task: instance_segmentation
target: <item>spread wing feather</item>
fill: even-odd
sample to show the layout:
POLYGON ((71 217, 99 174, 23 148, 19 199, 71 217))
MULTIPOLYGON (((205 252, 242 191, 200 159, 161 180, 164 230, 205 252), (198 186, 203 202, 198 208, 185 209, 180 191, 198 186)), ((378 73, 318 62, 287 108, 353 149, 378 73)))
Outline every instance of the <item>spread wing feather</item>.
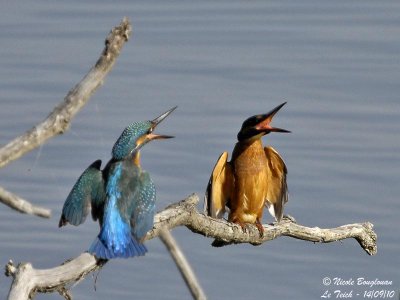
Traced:
POLYGON ((146 234, 153 226, 155 210, 156 192, 155 187, 148 173, 142 170, 136 166, 132 166, 131 161, 127 160, 120 163, 122 171, 118 181, 118 190, 123 191, 120 195, 118 201, 118 211, 125 223, 130 224, 131 233, 137 241, 142 242, 142 240, 146 234))
POLYGON ((274 148, 270 147, 264 147, 264 151, 268 161, 268 177, 267 198, 265 204, 271 213, 273 213, 275 217, 278 222, 282 219, 283 213, 283 208, 285 204, 288 200, 287 175, 287 169, 285 164, 282 158, 274 148))
POLYGON ((105 200, 104 181, 102 174, 100 170, 101 164, 101 160, 97 160, 86 169, 79 178, 73 187, 64 204, 61 217, 59 223, 59 227, 63 226, 69 223, 76 226, 82 224, 85 220, 89 212, 90 208, 92 208, 92 216, 94 220, 101 217, 100 209, 101 211, 105 200))
POLYGON ((148 173, 144 171, 141 174, 140 179, 140 190, 138 194, 138 200, 133 209, 132 210, 130 221, 132 234, 141 242, 142 242, 148 231, 152 229, 153 227, 155 211, 156 193, 155 186, 148 173))
POLYGON ((217 218, 222 218, 225 212, 225 208, 229 203, 230 197, 233 190, 234 182, 234 178, 231 165, 227 160, 228 158, 228 152, 223 152, 215 165, 208 184, 205 196, 204 203, 204 210, 206 214, 212 217, 217 218))

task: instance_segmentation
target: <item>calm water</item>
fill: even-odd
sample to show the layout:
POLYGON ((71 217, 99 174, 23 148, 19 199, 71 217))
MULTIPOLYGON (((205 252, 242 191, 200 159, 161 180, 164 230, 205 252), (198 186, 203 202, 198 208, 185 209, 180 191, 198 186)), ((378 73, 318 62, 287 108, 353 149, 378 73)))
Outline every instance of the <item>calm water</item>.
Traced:
MULTIPOLYGON (((230 1, 171 1, 121 1, 115 5, 109 1, 35 1, 8 1, 0 10, 0 108, 0 144, 4 144, 47 116, 49 112, 83 76, 99 56, 106 33, 126 15, 133 21, 134 33, 104 85, 75 119, 70 130, 0 171, 1 185, 36 204, 52 208, 53 216, 49 221, 20 214, 0 205, 0 262, 2 266, 11 258, 16 262, 29 261, 39 268, 53 267, 85 250, 97 234, 97 225, 89 220, 83 226, 58 229, 57 224, 63 202, 78 176, 95 159, 109 160, 112 145, 124 127, 133 121, 153 118, 170 107, 178 105, 178 110, 159 128, 159 132, 176 135, 176 139, 150 144, 144 148, 143 165, 152 175, 158 189, 158 210, 194 192, 202 195, 213 165, 221 151, 232 150, 237 132, 243 120, 253 114, 265 112, 283 101, 289 102, 274 120, 274 125, 292 130, 292 134, 268 136, 265 140, 279 150, 288 165, 290 196, 286 211, 304 225, 330 227, 370 220, 379 236, 377 256, 368 257, 354 240, 322 245, 283 237, 259 247, 242 245, 213 249, 210 240, 180 228, 172 231, 190 261, 210 299, 318 299, 327 288, 321 283, 324 277, 380 279, 394 281, 390 287, 379 286, 373 288, 396 290, 396 298, 400 287, 399 221, 400 105, 400 3, 396 1, 347 1, 331 2, 309 1, 244 2, 230 1)), ((75 299, 187 299, 191 296, 161 243, 157 239, 146 243, 151 252, 144 258, 112 261, 99 273, 96 292, 91 275, 73 289, 75 299)), ((10 279, 0 276, 0 297, 4 298, 9 289, 10 279)), ((370 288, 332 286, 331 290, 362 292, 370 288)), ((59 295, 40 295, 36 299, 60 299, 59 295)))

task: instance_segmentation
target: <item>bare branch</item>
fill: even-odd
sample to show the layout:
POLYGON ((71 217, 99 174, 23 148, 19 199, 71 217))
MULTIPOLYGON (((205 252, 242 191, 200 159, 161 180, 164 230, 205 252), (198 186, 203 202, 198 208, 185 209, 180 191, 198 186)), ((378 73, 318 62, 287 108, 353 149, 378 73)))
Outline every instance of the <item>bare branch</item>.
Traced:
POLYGON ((176 241, 175 240, 169 230, 164 229, 160 233, 160 238, 162 242, 163 242, 174 261, 187 285, 194 299, 205 300, 206 296, 200 285, 200 284, 195 274, 176 241))
POLYGON ((0 188, 0 201, 11 208, 20 212, 34 215, 45 218, 50 218, 51 216, 51 211, 48 209, 41 207, 32 205, 32 204, 25 200, 12 193, 7 191, 1 187, 0 188))
MULTIPOLYGON (((153 229, 146 235, 146 240, 160 236, 162 230, 169 229, 179 226, 186 226, 193 232, 216 239, 224 244, 239 243, 250 243, 256 246, 281 236, 288 236, 306 241, 326 243, 352 238, 356 239, 360 245, 369 255, 377 254, 377 235, 373 230, 373 226, 370 222, 345 225, 331 229, 323 229, 316 227, 310 228, 295 223, 287 219, 277 224, 269 225, 263 225, 265 230, 264 236, 260 238, 258 229, 250 225, 245 233, 239 225, 208 217, 198 212, 196 208, 200 198, 194 194, 187 198, 166 208, 155 216, 155 223, 153 229)), ((99 268, 105 264, 106 260, 98 260, 86 252, 77 257, 53 269, 41 270, 34 269, 31 264, 21 264, 16 267, 10 261, 6 267, 6 275, 14 278, 9 294, 9 300, 25 300, 36 292, 62 291, 67 289, 68 285, 82 279, 87 274, 99 268)))
MULTIPOLYGON (((56 135, 61 134, 67 130, 72 119, 82 107, 86 104, 90 97, 101 84, 106 76, 112 68, 123 46, 128 39, 132 30, 131 25, 128 19, 124 18, 121 23, 110 32, 105 42, 105 47, 100 57, 96 63, 82 80, 69 92, 61 103, 55 107, 46 119, 29 130, 24 134, 16 138, 0 149, 0 168, 1 168, 44 143, 49 139, 56 135)), ((1 202, 22 213, 33 214, 43 217, 50 217, 50 211, 46 209, 34 206, 27 201, 3 189, 0 189, 0 202, 1 202)))
POLYGON ((51 269, 34 269, 30 263, 22 263, 15 267, 11 259, 6 266, 5 274, 14 278, 8 297, 11 300, 33 299, 36 293, 47 293, 57 291, 67 299, 68 295, 70 297, 66 286, 71 283, 76 282, 84 278, 87 274, 96 270, 103 266, 106 261, 102 260, 98 260, 93 256, 87 253, 83 253, 75 259, 66 262, 59 266, 51 269))
POLYGON ((82 80, 71 90, 60 104, 56 106, 46 119, 29 130, 23 135, 16 138, 0 149, 0 168, 13 161, 35 148, 44 143, 50 138, 56 135, 61 134, 67 130, 72 119, 81 108, 86 104, 90 97, 101 84, 108 73, 112 68, 123 46, 128 39, 131 33, 131 25, 128 19, 124 18, 121 23, 110 32, 105 42, 105 47, 100 57, 96 63, 82 80))
POLYGON ((196 206, 199 200, 197 195, 192 195, 186 199, 170 206, 156 216, 156 222, 153 230, 148 233, 147 238, 151 238, 159 235, 159 231, 164 227, 170 229, 182 225, 187 227, 192 231, 199 234, 217 239, 223 243, 216 243, 218 246, 226 244, 249 243, 254 245, 258 245, 281 236, 289 236, 306 241, 328 243, 350 238, 354 238, 358 241, 360 245, 369 255, 373 255, 377 253, 377 248, 376 241, 377 237, 373 229, 373 224, 368 222, 345 225, 331 229, 323 229, 316 227, 311 228, 297 224, 291 220, 286 218, 282 222, 271 225, 264 224, 264 236, 260 238, 258 229, 254 226, 248 226, 247 230, 245 233, 240 226, 221 219, 214 219, 201 214, 197 211, 196 206))

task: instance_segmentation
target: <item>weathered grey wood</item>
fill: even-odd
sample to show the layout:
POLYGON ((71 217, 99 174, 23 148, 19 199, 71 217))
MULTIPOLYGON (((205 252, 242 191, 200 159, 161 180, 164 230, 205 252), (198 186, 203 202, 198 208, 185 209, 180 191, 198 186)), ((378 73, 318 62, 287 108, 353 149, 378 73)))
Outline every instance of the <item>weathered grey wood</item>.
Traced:
POLYGON ((275 223, 271 225, 264 224, 264 236, 260 238, 258 229, 254 226, 248 226, 245 233, 240 226, 226 221, 222 219, 213 219, 197 212, 198 197, 194 194, 186 199, 170 206, 156 216, 156 224, 153 229, 148 233, 147 238, 151 238, 159 235, 159 231, 164 227, 171 229, 178 226, 186 226, 192 231, 208 237, 214 238, 224 243, 217 243, 217 245, 244 243, 249 243, 254 245, 258 245, 281 236, 288 236, 307 241, 315 242, 328 243, 350 238, 356 239, 360 245, 369 255, 373 255, 377 253, 377 248, 376 241, 377 237, 373 229, 373 224, 368 222, 345 225, 336 228, 328 229, 323 229, 316 227, 311 228, 300 225, 285 217, 280 223, 275 223))
MULTIPOLYGON (((364 250, 370 255, 377 254, 377 236, 373 229, 373 225, 368 222, 345 225, 331 229, 323 229, 316 227, 310 228, 295 223, 287 219, 277 224, 269 225, 263 225, 265 230, 264 236, 260 238, 258 229, 250 225, 245 233, 239 225, 220 220, 211 218, 197 211, 197 205, 200 198, 194 194, 187 198, 166 208, 155 216, 155 223, 153 229, 146 235, 146 240, 160 236, 162 230, 168 230, 180 226, 185 226, 194 232, 209 237, 214 238, 225 243, 250 243, 256 245, 272 240, 280 236, 288 236, 306 241, 326 243, 352 238, 356 239, 364 250)), ((25 300, 36 292, 51 291, 66 292, 69 284, 79 281, 87 274, 101 267, 107 261, 101 260, 96 260, 94 256, 85 253, 53 269, 41 270, 34 269, 29 263, 16 266, 11 262, 6 266, 6 275, 14 277, 8 297, 9 300, 25 300)))
POLYGON ((1 202, 6 205, 13 209, 23 213, 34 215, 45 218, 50 218, 51 216, 51 212, 49 209, 38 206, 34 206, 29 202, 8 191, 1 187, 0 188, 0 202, 1 202))
MULTIPOLYGON (((49 139, 56 135, 64 133, 69 127, 71 120, 88 101, 90 97, 103 82, 106 76, 112 68, 123 46, 130 36, 132 29, 131 25, 128 19, 124 18, 120 24, 111 30, 105 42, 105 47, 100 57, 96 63, 82 80, 69 92, 61 103, 55 107, 45 120, 35 126, 24 134, 11 141, 0 149, 0 168, 17 159, 26 153, 45 143, 49 139)), ((24 203, 17 197, 9 197, 10 193, 1 188, 0 193, 0 201, 12 208, 25 213, 41 210, 41 214, 47 214, 40 208, 36 208, 25 201, 24 203)))
POLYGON ((87 253, 82 253, 81 255, 57 267, 50 269, 34 269, 30 263, 21 263, 16 268, 11 260, 6 266, 6 275, 15 277, 14 278, 8 297, 8 299, 14 300, 33 299, 36 293, 47 293, 56 291, 63 295, 67 300, 69 295, 66 286, 70 283, 78 281, 83 278, 89 273, 94 271, 101 267, 106 261, 98 260, 93 256, 87 253))
POLYGON ((169 230, 163 229, 165 230, 161 230, 159 237, 166 247, 182 276, 192 295, 193 299, 199 300, 203 300, 207 299, 207 298, 195 274, 179 246, 172 235, 169 230))

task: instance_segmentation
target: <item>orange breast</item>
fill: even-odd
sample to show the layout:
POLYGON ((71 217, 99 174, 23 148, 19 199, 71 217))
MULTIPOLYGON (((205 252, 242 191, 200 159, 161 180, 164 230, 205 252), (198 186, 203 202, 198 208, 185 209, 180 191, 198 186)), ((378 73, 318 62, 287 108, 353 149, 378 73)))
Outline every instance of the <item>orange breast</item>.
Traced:
POLYGON ((267 184, 268 180, 267 165, 268 163, 263 148, 261 140, 257 140, 250 144, 245 144, 237 143, 233 152, 232 163, 235 180, 235 186, 231 201, 231 212, 229 218, 231 222, 239 221, 237 222, 255 223, 257 219, 261 220, 265 201, 267 194, 267 184))

